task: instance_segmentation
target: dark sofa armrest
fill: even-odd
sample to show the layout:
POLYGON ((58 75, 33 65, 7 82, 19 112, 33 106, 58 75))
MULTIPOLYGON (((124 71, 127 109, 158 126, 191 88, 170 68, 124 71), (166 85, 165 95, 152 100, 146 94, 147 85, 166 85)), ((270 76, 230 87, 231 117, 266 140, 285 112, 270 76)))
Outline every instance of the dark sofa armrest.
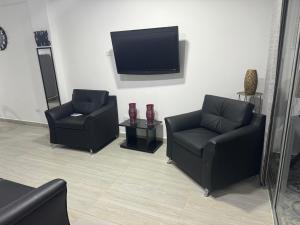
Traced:
POLYGON ((205 147, 203 151, 203 161, 205 162, 204 167, 207 167, 203 170, 208 173, 202 175, 208 189, 214 189, 221 188, 245 178, 258 174, 260 169, 264 138, 265 117, 261 115, 255 115, 250 125, 222 134, 211 139, 205 147))
MULTIPOLYGON (((115 138, 119 135, 119 126, 118 113, 117 100, 116 96, 109 96, 109 100, 107 104, 99 109, 89 114, 85 121, 85 126, 89 133, 89 137, 91 138, 90 143, 103 143, 103 144, 108 142, 108 140, 111 140, 115 138)), ((96 148, 98 146, 92 146, 92 148, 96 148)))
POLYGON ((45 111, 45 115, 48 122, 49 129, 50 133, 50 142, 52 143, 56 143, 56 138, 55 125, 55 121, 66 117, 70 115, 74 112, 73 109, 72 102, 68 102, 60 106, 45 111))
POLYGON ((173 133, 178 131, 200 127, 201 115, 202 110, 200 110, 192 112, 178 115, 170 117, 165 118, 166 127, 167 131, 167 155, 171 160, 172 158, 172 152, 174 140, 173 139, 173 133))
POLYGON ((69 221, 67 212, 66 197, 67 190, 65 181, 58 179, 50 182, 38 188, 33 190, 27 194, 5 206, 0 209, 0 225, 9 225, 16 224, 20 225, 24 224, 47 225, 69 225, 69 221))
POLYGON ((86 122, 103 118, 103 115, 106 114, 110 114, 110 113, 114 114, 114 112, 117 106, 115 101, 111 98, 106 105, 105 105, 99 109, 89 114, 87 118, 86 122))
POLYGON ((70 115, 74 112, 73 109, 72 103, 71 101, 56 107, 52 109, 46 110, 45 113, 47 119, 50 119, 54 121, 60 119, 64 118, 70 115))
POLYGON ((101 118, 103 114, 108 112, 114 108, 114 104, 111 102, 109 102, 109 103, 97 110, 93 112, 88 115, 87 119, 97 119, 101 118))
POLYGON ((175 132, 183 130, 191 129, 196 128, 200 126, 201 116, 201 110, 200 110, 192 112, 165 118, 166 127, 168 132, 175 132))
POLYGON ((241 142, 242 145, 243 143, 244 145, 245 141, 249 141, 255 137, 256 137, 255 133, 259 131, 257 127, 253 126, 246 126, 241 128, 222 134, 217 136, 209 140, 211 141, 208 141, 215 145, 220 146, 222 150, 226 145, 236 146, 241 142))
POLYGON ((242 127, 238 129, 222 134, 210 139, 209 143, 215 145, 219 150, 217 151, 226 150, 224 151, 231 149, 231 151, 233 151, 232 149, 240 149, 237 147, 243 147, 241 148, 246 149, 253 146, 256 146, 256 144, 261 144, 264 138, 265 123, 266 119, 265 115, 254 114, 251 123, 247 126, 242 127), (248 142, 249 146, 245 146, 248 142))

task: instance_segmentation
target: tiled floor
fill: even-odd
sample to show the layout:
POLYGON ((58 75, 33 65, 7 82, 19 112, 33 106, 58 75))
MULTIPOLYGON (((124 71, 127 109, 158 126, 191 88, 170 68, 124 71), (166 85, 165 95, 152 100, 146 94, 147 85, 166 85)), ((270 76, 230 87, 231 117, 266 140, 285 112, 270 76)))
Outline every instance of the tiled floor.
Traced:
POLYGON ((203 197, 203 192, 201 188, 173 165, 166 164, 165 144, 154 154, 150 154, 122 149, 118 146, 122 138, 118 139, 96 154, 92 155, 86 152, 72 150, 58 146, 51 148, 47 128, 22 125, 4 122, 0 122, 0 177, 33 186, 38 186, 54 178, 64 178, 68 183, 68 199, 70 220, 72 225, 272 225, 273 223, 267 191, 259 187, 257 179, 253 178, 219 192, 207 198, 203 197))

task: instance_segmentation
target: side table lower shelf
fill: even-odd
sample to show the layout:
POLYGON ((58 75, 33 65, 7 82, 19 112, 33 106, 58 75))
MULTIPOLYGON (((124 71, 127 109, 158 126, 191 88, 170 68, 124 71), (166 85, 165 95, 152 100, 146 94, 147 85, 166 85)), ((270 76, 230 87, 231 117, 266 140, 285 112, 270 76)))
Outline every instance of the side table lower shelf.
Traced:
POLYGON ((141 137, 137 137, 134 141, 129 142, 126 140, 124 140, 120 146, 120 147, 132 150, 140 151, 145 152, 152 153, 156 152, 156 151, 163 143, 163 141, 157 139, 148 144, 146 139, 141 137))

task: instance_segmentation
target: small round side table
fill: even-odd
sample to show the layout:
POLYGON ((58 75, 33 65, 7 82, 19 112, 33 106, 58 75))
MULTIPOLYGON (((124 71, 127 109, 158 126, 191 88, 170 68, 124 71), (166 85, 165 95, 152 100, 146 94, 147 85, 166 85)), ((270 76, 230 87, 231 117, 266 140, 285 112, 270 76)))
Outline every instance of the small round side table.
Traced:
POLYGON ((240 100, 242 100, 253 103, 255 106, 255 112, 257 113, 261 113, 262 107, 262 101, 263 93, 261 92, 257 92, 253 95, 249 95, 244 92, 245 91, 239 91, 241 92, 237 92, 238 98, 240 100), (257 105, 257 101, 258 99, 258 103, 257 105))

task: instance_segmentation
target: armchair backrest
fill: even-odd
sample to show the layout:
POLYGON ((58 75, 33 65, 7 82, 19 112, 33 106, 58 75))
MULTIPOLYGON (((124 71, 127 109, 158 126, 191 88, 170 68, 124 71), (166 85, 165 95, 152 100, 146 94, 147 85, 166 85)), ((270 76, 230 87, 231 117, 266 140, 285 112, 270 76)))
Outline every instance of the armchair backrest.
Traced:
POLYGON ((75 113, 88 114, 93 113, 91 112, 95 111, 100 108, 108 102, 108 97, 109 93, 108 91, 100 90, 92 90, 74 89, 73 92, 72 98, 72 102, 73 108, 75 113))
POLYGON ((201 121, 200 126, 208 129, 220 134, 225 133, 243 126, 248 125, 251 121, 253 115, 253 111, 254 105, 248 102, 241 101, 210 95, 206 95, 203 104, 202 110, 201 121))

